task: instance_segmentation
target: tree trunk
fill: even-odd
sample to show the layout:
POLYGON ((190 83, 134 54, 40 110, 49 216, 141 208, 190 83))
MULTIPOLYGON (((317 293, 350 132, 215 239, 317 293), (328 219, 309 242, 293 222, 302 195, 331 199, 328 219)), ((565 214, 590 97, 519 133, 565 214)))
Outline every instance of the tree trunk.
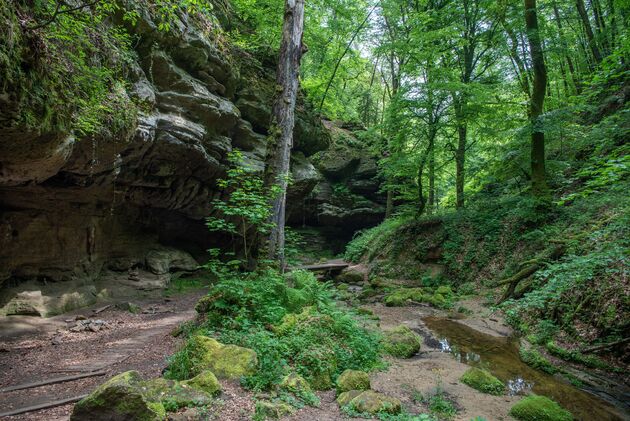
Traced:
POLYGON ((553 8, 555 20, 557 26, 561 45, 561 49, 563 52, 564 57, 567 63, 568 68, 577 94, 581 94, 581 87, 576 72, 573 62, 569 54, 568 47, 566 41, 564 37, 563 28, 558 7, 556 2, 554 0, 553 4, 553 8))
POLYGON ((453 102, 455 102, 454 106, 457 123, 458 140, 455 152, 456 174, 456 208, 459 209, 463 208, 465 199, 464 196, 465 168, 465 157, 467 138, 467 125, 465 120, 463 100, 464 99, 460 98, 453 102))
POLYGON ((268 142, 268 149, 264 181, 267 188, 271 190, 274 185, 277 191, 271 201, 271 220, 272 226, 268 244, 268 257, 278 262, 282 270, 286 261, 284 261, 286 196, 290 164, 290 152, 293 144, 294 114, 298 90, 298 83, 299 69, 301 57, 304 52, 302 40, 304 21, 304 0, 285 0, 284 20, 276 80, 278 93, 274 101, 272 117, 268 142))
POLYGON ((435 149, 436 148, 432 147, 429 156, 429 181, 428 204, 428 213, 431 214, 434 212, 436 198, 435 189, 435 149))
POLYGON ((583 0, 576 0, 576 6, 582 22, 588 41, 589 45, 595 61, 597 65, 601 62, 602 58, 600 51, 597 44, 590 22, 583 0))
POLYGON ((524 0, 525 12, 525 20, 528 39, 534 74, 533 83, 533 87, 530 105, 531 139, 531 170, 532 192, 535 197, 544 197, 547 193, 547 188, 545 176, 545 149, 544 134, 540 120, 543 109, 547 77, 543 54, 542 45, 538 28, 538 21, 536 7, 536 0, 524 0))

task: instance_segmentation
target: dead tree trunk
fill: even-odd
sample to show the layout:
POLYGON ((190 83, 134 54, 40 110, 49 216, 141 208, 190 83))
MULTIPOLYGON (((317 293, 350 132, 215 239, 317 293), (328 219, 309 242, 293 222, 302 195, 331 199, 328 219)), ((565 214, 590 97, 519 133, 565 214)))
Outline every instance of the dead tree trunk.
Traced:
POLYGON ((545 145, 544 134, 540 120, 540 117, 543 112, 543 108, 547 82, 547 76, 539 30, 536 6, 536 0, 524 0, 525 12, 525 20, 534 76, 532 94, 530 104, 531 142, 531 170, 532 192, 535 197, 545 197, 547 190, 545 172, 545 145))
POLYGON ((271 220, 272 226, 268 244, 268 258, 279 262, 280 268, 284 268, 285 224, 286 198, 290 164, 290 153, 293 142, 293 131, 295 122, 294 113, 298 90, 298 82, 300 62, 304 49, 302 41, 304 22, 304 0, 285 0, 284 19, 278 66, 276 75, 277 93, 274 102, 268 142, 268 149, 264 179, 265 185, 269 190, 275 190, 271 204, 271 220))

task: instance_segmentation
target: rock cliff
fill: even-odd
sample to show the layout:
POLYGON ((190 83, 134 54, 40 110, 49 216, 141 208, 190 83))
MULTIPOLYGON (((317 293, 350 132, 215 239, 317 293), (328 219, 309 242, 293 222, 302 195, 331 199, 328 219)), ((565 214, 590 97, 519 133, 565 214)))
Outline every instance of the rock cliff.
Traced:
MULTIPOLYGON (((223 194, 214 182, 224 174, 227 153, 235 148, 242 150, 250 167, 262 169, 266 151, 265 140, 274 89, 274 64, 236 48, 222 45, 212 32, 200 29, 183 15, 176 18, 168 31, 160 30, 147 8, 129 3, 126 7, 136 9, 138 18, 134 25, 120 19, 115 23, 132 34, 134 57, 125 94, 137 107, 137 114, 130 114, 131 127, 121 132, 82 137, 70 131, 35 131, 14 125, 8 115, 17 105, 17 99, 8 92, 0 92, 0 303, 1 312, 12 314, 45 314, 89 303, 104 295, 129 293, 125 288, 138 289, 159 288, 169 281, 169 272, 194 269, 206 249, 214 245, 225 245, 228 240, 207 232, 203 219, 212 213, 211 201, 223 194)), ((304 101, 299 100, 292 173, 294 182, 290 195, 293 201, 306 197, 319 181, 320 176, 307 157, 328 147, 330 139, 329 133, 304 101)))

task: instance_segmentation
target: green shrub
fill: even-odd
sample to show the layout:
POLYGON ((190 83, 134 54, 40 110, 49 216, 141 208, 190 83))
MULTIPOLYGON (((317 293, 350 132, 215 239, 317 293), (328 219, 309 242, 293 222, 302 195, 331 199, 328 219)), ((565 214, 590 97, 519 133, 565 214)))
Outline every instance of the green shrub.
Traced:
POLYGON ((591 368, 608 369, 613 369, 610 365, 595 356, 585 355, 578 351, 572 350, 568 350, 559 346, 555 342, 551 341, 546 344, 547 350, 552 354, 564 360, 584 365, 591 368))
POLYGON ((506 386, 498 379, 491 374, 486 370, 473 367, 465 372, 460 379, 461 382, 473 388, 482 392, 494 395, 503 395, 506 386))
MULTIPOLYGON (((311 273, 302 271, 293 272, 284 277, 273 270, 264 270, 256 273, 233 275, 217 283, 197 306, 206 319, 200 330, 214 333, 222 343, 234 344, 255 350, 258 356, 259 369, 256 374, 243 377, 242 382, 245 387, 256 390, 267 390, 278 385, 289 372, 300 374, 315 388, 331 388, 338 374, 347 369, 368 371, 380 366, 380 335, 360 326, 349 311, 337 308, 331 298, 330 285, 319 282, 311 273)), ((185 357, 186 346, 181 351, 185 357)))
POLYGON ((573 419, 572 414, 564 409, 554 401, 544 396, 532 395, 522 399, 513 406, 508 414, 522 421, 572 421, 573 419))

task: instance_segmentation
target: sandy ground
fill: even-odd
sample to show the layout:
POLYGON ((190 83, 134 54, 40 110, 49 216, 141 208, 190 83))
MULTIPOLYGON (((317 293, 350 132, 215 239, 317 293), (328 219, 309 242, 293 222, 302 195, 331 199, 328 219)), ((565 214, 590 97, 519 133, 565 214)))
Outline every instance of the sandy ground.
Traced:
MULTIPOLYGON (((468 421, 477 416, 481 416, 490 421, 515 420, 508 415, 509 408, 521 397, 493 396, 481 393, 457 381, 470 366, 460 363, 449 354, 440 351, 430 331, 423 323, 421 318, 431 315, 444 315, 440 311, 427 306, 397 307, 387 307, 380 304, 367 305, 380 319, 380 327, 385 330, 404 324, 424 336, 423 345, 420 354, 410 359, 387 358, 390 365, 386 371, 371 373, 371 383, 374 390, 400 399, 405 409, 412 414, 429 413, 429 409, 424 404, 414 401, 414 396, 422 395, 429 396, 435 393, 437 387, 441 388, 456 405, 458 412, 453 421, 468 421)), ((298 421, 324 420, 328 421, 349 419, 340 410, 334 399, 334 392, 328 392, 320 395, 322 403, 319 408, 304 408, 288 419, 298 421)), ((473 327, 480 326, 481 331, 499 336, 511 333, 496 314, 492 316, 496 321, 488 321, 488 327, 483 321, 490 311, 481 305, 481 300, 472 300, 461 303, 475 312, 464 323, 473 327)))

